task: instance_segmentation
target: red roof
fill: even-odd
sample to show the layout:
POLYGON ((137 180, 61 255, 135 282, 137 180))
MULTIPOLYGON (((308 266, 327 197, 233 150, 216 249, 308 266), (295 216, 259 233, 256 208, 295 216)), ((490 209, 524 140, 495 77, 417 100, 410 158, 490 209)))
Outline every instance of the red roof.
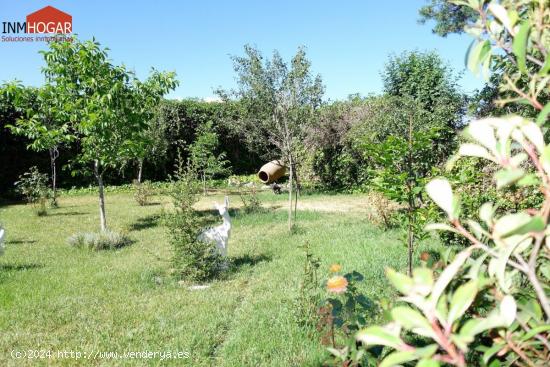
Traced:
MULTIPOLYGON (((63 25, 67 23, 72 23, 72 16, 51 6, 47 6, 39 10, 30 14, 26 16, 27 27, 29 24, 42 23, 60 23, 63 25)), ((28 33, 37 33, 37 30, 28 33)), ((60 31, 56 33, 61 33, 60 31)))
POLYGON ((47 6, 26 16, 28 21, 39 22, 56 22, 61 21, 68 22, 72 22, 72 16, 69 14, 59 10, 51 6, 47 6))

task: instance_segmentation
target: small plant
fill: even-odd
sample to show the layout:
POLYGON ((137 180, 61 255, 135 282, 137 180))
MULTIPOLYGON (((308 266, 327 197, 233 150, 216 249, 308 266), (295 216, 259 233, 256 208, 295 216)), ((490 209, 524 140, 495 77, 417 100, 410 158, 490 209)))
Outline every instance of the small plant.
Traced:
POLYGON ((196 174, 191 168, 183 166, 180 160, 169 195, 171 196, 174 208, 164 213, 164 222, 170 237, 170 242, 173 249, 173 266, 174 272, 180 279, 195 281, 207 280, 217 276, 226 265, 225 259, 218 251, 213 243, 198 241, 198 237, 205 223, 193 207, 197 200, 200 187, 196 174))
POLYGON ((116 232, 109 230, 99 232, 77 233, 67 239, 68 244, 75 247, 86 248, 97 251, 102 250, 111 250, 123 247, 128 245, 132 242, 127 235, 123 233, 116 232))
POLYGON ((252 185, 248 191, 247 188, 241 188, 239 191, 239 195, 243 205, 242 209, 245 214, 256 213, 263 211, 261 200, 259 198, 256 186, 252 185))
POLYGON ((369 210, 367 214, 367 219, 376 225, 383 226, 384 229, 388 230, 396 225, 396 217, 397 213, 400 208, 399 204, 389 199, 382 193, 375 191, 371 191, 367 196, 367 203, 369 207, 369 210))
POLYGON ((331 356, 326 364, 351 366, 368 365, 367 362, 375 360, 375 352, 368 352, 357 347, 352 337, 356 332, 367 325, 367 321, 375 314, 376 310, 372 301, 357 290, 356 283, 364 280, 363 275, 355 271, 341 275, 342 266, 338 264, 332 264, 329 270, 331 275, 326 284, 327 291, 333 295, 327 298, 322 306, 317 310, 320 317, 317 330, 322 333, 321 342, 328 347, 331 356))
POLYGON ((152 185, 150 181, 139 182, 138 180, 133 180, 134 191, 134 198, 140 206, 147 206, 150 202, 150 198, 153 194, 153 189, 152 185))
POLYGON ((318 322, 318 316, 317 311, 318 305, 321 299, 321 295, 319 289, 318 269, 320 266, 320 262, 319 258, 315 257, 311 251, 311 245, 307 241, 301 248, 303 249, 305 257, 304 263, 303 278, 300 287, 295 309, 296 311, 296 318, 299 324, 311 327, 314 327, 318 322))
POLYGON ((41 216, 47 214, 46 204, 48 199, 51 197, 51 191, 48 187, 48 176, 39 172, 37 167, 33 166, 26 172, 19 176, 19 181, 15 182, 15 185, 19 193, 24 196, 27 203, 31 204, 35 210, 37 215, 41 216))

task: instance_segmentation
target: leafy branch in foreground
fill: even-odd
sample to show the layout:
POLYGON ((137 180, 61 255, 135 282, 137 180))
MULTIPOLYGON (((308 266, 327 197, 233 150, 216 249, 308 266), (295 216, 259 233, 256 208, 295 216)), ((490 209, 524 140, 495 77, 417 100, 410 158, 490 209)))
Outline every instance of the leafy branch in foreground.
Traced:
POLYGON ((509 64, 504 71, 501 104, 516 102, 529 104, 539 113, 536 122, 519 116, 483 119, 471 122, 464 132, 468 141, 461 145, 455 158, 451 159, 450 165, 462 157, 475 157, 493 162, 498 168, 492 177, 500 196, 513 187, 537 187, 545 199, 540 206, 509 212, 500 209, 489 201, 479 208, 479 222, 463 216, 459 199, 446 179, 438 178, 425 185, 428 195, 447 214, 448 222, 429 225, 427 229, 453 232, 466 238, 471 244, 459 254, 436 276, 430 268, 416 268, 410 277, 388 268, 387 275, 391 283, 402 295, 400 304, 391 310, 392 321, 384 326, 370 326, 357 333, 356 339, 368 347, 385 346, 385 354, 380 366, 392 366, 417 361, 417 366, 437 366, 444 364, 459 366, 473 365, 494 366, 541 366, 550 364, 550 261, 550 144, 545 143, 545 123, 550 112, 550 104, 543 105, 541 96, 547 95, 550 78, 549 36, 550 10, 544 1, 510 1, 462 0, 451 2, 477 11, 478 21, 465 30, 476 37, 468 53, 467 64, 476 73, 480 64, 487 73, 494 63, 502 64, 504 57, 509 64))

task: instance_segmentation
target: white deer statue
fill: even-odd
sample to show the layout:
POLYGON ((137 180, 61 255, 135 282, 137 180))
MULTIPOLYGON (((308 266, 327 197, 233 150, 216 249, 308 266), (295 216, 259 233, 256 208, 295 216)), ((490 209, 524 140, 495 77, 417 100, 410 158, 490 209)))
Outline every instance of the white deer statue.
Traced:
POLYGON ((0 256, 3 255, 4 251, 4 243, 5 231, 4 229, 0 229, 0 256))
POLYGON ((225 196, 224 206, 217 203, 213 204, 218 211, 223 220, 222 224, 217 226, 208 228, 201 233, 197 238, 201 241, 207 242, 215 244, 218 250, 223 256, 227 256, 227 251, 228 241, 230 236, 231 226, 230 218, 228 210, 229 205, 229 201, 227 196, 225 196))

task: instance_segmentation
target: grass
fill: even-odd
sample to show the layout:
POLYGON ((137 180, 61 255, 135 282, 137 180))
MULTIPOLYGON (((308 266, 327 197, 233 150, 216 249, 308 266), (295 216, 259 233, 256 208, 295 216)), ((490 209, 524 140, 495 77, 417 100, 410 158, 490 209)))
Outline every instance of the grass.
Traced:
MULTIPOLYGON (((292 235, 286 231, 286 211, 273 209, 264 213, 244 215, 233 210, 233 225, 228 254, 236 266, 225 279, 214 281, 208 289, 191 291, 169 276, 170 250, 165 232, 159 219, 166 198, 145 207, 138 206, 129 193, 110 193, 107 197, 107 220, 112 229, 127 232, 134 243, 118 250, 92 251, 67 245, 66 238, 75 233, 95 231, 98 227, 97 198, 92 195, 65 196, 60 198, 60 208, 50 210, 47 216, 37 217, 27 205, 11 205, 0 208, 0 219, 7 231, 7 250, 0 263, 0 365, 31 365, 38 361, 26 359, 16 360, 9 355, 14 350, 78 351, 82 353, 146 351, 189 352, 188 359, 109 359, 83 359, 61 358, 40 360, 45 365, 114 365, 271 366, 319 365, 326 353, 317 338, 308 337, 308 331, 296 324, 294 305, 301 279, 304 254, 298 246, 309 240, 314 253, 322 260, 322 273, 334 262, 342 263, 344 270, 356 270, 366 275, 362 290, 373 299, 395 295, 382 274, 385 266, 405 270, 406 252, 395 231, 384 232, 368 223, 361 211, 339 212, 299 211, 299 229, 292 235)), ((325 196, 313 195, 303 199, 314 207, 316 202, 329 209, 328 202, 360 202, 361 197, 348 195, 325 196)), ((273 206, 284 205, 285 197, 264 194, 273 206)), ((214 200, 221 202, 221 195, 202 199, 198 207, 209 208, 214 200)), ((232 208, 241 201, 234 195, 231 200, 232 208)))

